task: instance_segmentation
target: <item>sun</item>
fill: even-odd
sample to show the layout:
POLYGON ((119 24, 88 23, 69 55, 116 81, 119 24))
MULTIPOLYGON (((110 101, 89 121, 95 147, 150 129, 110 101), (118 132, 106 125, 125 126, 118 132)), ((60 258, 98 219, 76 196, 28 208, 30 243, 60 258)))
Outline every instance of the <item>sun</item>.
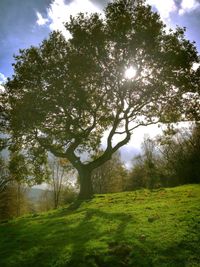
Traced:
POLYGON ((128 79, 133 79, 136 75, 137 71, 136 68, 135 68, 132 66, 128 67, 125 71, 125 78, 128 79))

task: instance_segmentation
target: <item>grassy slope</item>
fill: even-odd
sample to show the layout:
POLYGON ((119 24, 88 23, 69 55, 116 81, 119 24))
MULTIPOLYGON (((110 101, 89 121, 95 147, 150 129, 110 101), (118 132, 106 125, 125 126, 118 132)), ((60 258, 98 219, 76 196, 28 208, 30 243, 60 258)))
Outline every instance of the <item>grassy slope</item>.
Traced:
POLYGON ((0 224, 0 266, 5 267, 17 267, 46 266, 59 267, 63 266, 78 267, 109 267, 128 266, 132 267, 149 266, 170 266, 168 267, 200 266, 200 185, 188 185, 169 189, 164 189, 152 191, 144 190, 138 191, 104 195, 97 195, 93 200, 83 203, 76 207, 67 207, 59 210, 41 214, 37 216, 28 216, 14 220, 7 224, 0 224))

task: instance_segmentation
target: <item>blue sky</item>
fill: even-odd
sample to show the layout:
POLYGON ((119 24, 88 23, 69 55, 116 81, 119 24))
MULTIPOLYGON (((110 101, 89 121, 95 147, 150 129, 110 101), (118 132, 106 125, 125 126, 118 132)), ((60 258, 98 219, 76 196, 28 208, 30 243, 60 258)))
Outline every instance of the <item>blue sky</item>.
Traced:
MULTIPOLYGON (((75 15, 79 12, 102 12, 103 8, 106 6, 107 0, 0 0, 0 88, 6 77, 10 77, 13 73, 12 64, 14 62, 13 58, 13 54, 17 54, 19 49, 27 48, 33 45, 37 45, 45 38, 47 38, 49 33, 53 30, 60 29, 67 38, 69 35, 64 29, 63 22, 69 20, 70 14, 75 15)), ((187 27, 186 37, 192 41, 195 41, 199 52, 200 50, 200 36, 199 32, 200 28, 200 0, 147 0, 148 4, 152 5, 153 9, 158 11, 161 17, 167 25, 169 27, 173 28, 177 25, 187 27)), ((131 156, 133 150, 138 151, 141 142, 145 133, 150 131, 149 130, 139 129, 135 133, 136 145, 134 142, 134 147, 130 145, 122 149, 129 159, 129 153, 131 156)), ((152 129, 152 132, 158 133, 158 131, 152 129)))

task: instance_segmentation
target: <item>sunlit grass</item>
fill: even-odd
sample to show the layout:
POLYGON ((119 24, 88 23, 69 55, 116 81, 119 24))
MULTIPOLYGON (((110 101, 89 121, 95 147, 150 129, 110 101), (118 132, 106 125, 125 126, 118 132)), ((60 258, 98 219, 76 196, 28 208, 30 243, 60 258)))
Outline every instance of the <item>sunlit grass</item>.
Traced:
POLYGON ((0 266, 6 267, 27 266, 53 266, 88 267, 97 266, 102 267, 133 266, 200 266, 200 185, 189 185, 168 189, 163 189, 151 191, 147 190, 103 195, 98 195, 90 201, 63 208, 56 211, 52 211, 34 216, 31 215, 11 221, 7 224, 1 224, 0 229, 0 266))

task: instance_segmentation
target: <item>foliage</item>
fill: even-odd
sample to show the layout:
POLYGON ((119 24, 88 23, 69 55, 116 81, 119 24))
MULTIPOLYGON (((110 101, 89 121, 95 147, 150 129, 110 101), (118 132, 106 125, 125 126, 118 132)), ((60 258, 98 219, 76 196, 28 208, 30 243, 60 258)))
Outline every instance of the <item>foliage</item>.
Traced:
POLYGON ((41 211, 47 211, 51 209, 56 208, 55 209, 67 203, 72 203, 70 202, 74 201, 77 196, 77 191, 74 184, 76 180, 76 177, 74 169, 70 163, 67 159, 59 158, 54 157, 52 154, 49 154, 48 161, 48 171, 49 177, 47 181, 46 182, 46 188, 41 195, 39 200, 37 204, 38 204, 38 210, 41 211))
POLYGON ((141 147, 142 151, 142 153, 133 158, 133 166, 129 176, 130 181, 129 184, 129 190, 131 189, 146 188, 157 188, 161 186, 161 180, 163 173, 161 170, 160 158, 158 154, 158 151, 156 151, 156 145, 155 141, 151 139, 147 136, 144 140, 141 147))
POLYGON ((21 216, 28 213, 32 212, 32 210, 33 206, 28 197, 28 188, 21 184, 14 181, 10 181, 4 189, 0 194, 0 221, 2 220, 6 220, 17 217, 21 216))
POLYGON ((62 267, 130 267, 135 266, 150 267, 165 267, 200 266, 200 210, 199 206, 200 196, 200 185, 188 185, 173 188, 154 190, 150 191, 146 189, 132 192, 98 195, 89 202, 79 202, 73 205, 46 213, 31 215, 11 221, 7 224, 0 224, 0 266, 24 267, 28 266, 32 267, 39 266, 43 267, 47 266, 62 267))
POLYGON ((198 123, 196 125, 188 129, 180 128, 174 129, 170 127, 166 130, 164 134, 153 140, 149 139, 144 140, 141 154, 134 158, 133 166, 130 175, 129 190, 140 188, 151 188, 175 186, 182 184, 195 183, 200 183, 200 157, 199 153, 200 149, 200 129, 198 123))
POLYGON ((0 155, 0 193, 1 193, 9 182, 10 181, 8 168, 6 160, 2 157, 0 155))
POLYGON ((16 206, 17 198, 17 190, 16 185, 15 185, 12 183, 8 183, 4 189, 4 190, 0 192, 0 221, 2 220, 6 220, 14 217, 17 216, 17 204, 16 206))
POLYGON ((0 220, 20 216, 25 213, 30 212, 31 206, 27 194, 27 181, 28 171, 26 165, 24 156, 17 153, 12 153, 9 159, 5 158, 0 158, 0 216, 0 220))
POLYGON ((70 185, 68 185, 64 187, 62 192, 61 199, 61 205, 63 206, 67 204, 72 203, 76 200, 78 195, 78 191, 76 187, 77 186, 72 185, 74 186, 70 185))
POLYGON ((93 188, 94 193, 100 193, 98 194, 105 193, 120 192, 125 190, 126 188, 126 184, 128 176, 128 174, 123 162, 122 163, 121 157, 119 152, 117 152, 112 155, 112 158, 99 167, 94 170, 92 174, 92 178, 93 188))
POLYGON ((166 122, 187 119, 185 102, 190 102, 199 89, 196 84, 197 78, 196 73, 192 68, 194 62, 198 62, 197 51, 194 44, 185 39, 184 33, 185 29, 178 28, 174 31, 166 32, 165 27, 157 13, 152 12, 150 6, 144 5, 143 1, 116 0, 106 6, 104 17, 97 14, 88 15, 82 13, 75 17, 71 17, 70 22, 64 25, 72 37, 67 41, 60 32, 52 32, 48 39, 44 40, 39 47, 32 47, 21 50, 15 58, 14 69, 14 76, 6 82, 5 93, 1 95, 3 106, 2 117, 1 121, 5 132, 9 133, 14 143, 21 144, 22 148, 29 150, 41 147, 59 157, 67 158, 78 171, 80 178, 80 197, 87 198, 92 195, 91 175, 92 171, 107 161, 122 146, 129 142, 133 130, 141 125, 147 125, 159 121, 166 122), (80 158, 80 153, 87 152, 90 159, 99 146, 102 136, 108 129, 107 146, 103 154, 93 161, 83 162, 80 158), (124 79, 124 70, 133 64, 137 70, 137 76, 133 79, 124 79), (120 135, 120 142, 114 143, 113 139, 120 135), (184 97, 190 92, 189 100, 184 97))
POLYGON ((50 186, 50 190, 52 191, 53 195, 54 208, 57 208, 61 202, 63 191, 67 192, 67 188, 71 187, 70 181, 71 179, 74 175, 74 170, 72 166, 68 160, 60 158, 56 158, 52 156, 51 156, 49 160, 49 169, 50 167, 49 179, 48 183, 50 186))
POLYGON ((55 204, 55 195, 51 188, 44 189, 39 198, 36 202, 36 207, 35 211, 38 212, 42 212, 51 210, 56 208, 57 209, 64 206, 65 205, 74 202, 77 198, 78 193, 75 187, 70 185, 64 185, 63 184, 62 189, 59 193, 59 201, 56 207, 55 204))
POLYGON ((25 156, 22 154, 18 153, 18 151, 11 153, 9 161, 9 167, 8 165, 9 173, 10 177, 11 175, 12 180, 17 182, 20 183, 25 183, 29 174, 25 159, 25 156))
POLYGON ((167 171, 168 181, 167 185, 171 185, 169 180, 171 177, 171 183, 175 185, 179 184, 192 183, 200 183, 200 153, 199 155, 200 147, 200 130, 199 123, 195 125, 188 130, 180 129, 178 131, 174 136, 168 135, 163 136, 159 139, 160 151, 161 151, 163 160, 162 159, 163 167, 167 171))

